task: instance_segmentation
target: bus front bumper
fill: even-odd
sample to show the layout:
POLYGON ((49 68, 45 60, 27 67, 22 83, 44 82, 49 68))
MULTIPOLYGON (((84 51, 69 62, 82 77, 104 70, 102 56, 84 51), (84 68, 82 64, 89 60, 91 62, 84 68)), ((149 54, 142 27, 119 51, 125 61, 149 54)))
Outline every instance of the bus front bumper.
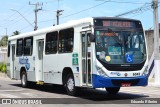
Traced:
POLYGON ((92 77, 92 82, 93 88, 98 88, 113 87, 120 87, 125 86, 122 84, 131 84, 128 86, 144 86, 148 85, 148 77, 146 76, 133 77, 131 78, 132 77, 120 78, 114 78, 110 77, 106 78, 108 77, 104 77, 97 75, 93 74, 92 77))

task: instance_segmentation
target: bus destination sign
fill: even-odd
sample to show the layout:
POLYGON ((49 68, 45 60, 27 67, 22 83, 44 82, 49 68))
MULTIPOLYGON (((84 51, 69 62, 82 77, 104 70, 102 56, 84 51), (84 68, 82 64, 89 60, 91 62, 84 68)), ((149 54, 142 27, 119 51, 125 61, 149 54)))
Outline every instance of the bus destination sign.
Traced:
POLYGON ((121 28, 141 28, 142 30, 142 25, 140 21, 135 21, 137 20, 133 21, 135 20, 116 20, 102 19, 95 19, 94 22, 94 26, 99 27, 106 27, 121 28))
POLYGON ((102 21, 103 26, 110 27, 126 27, 127 28, 132 27, 132 26, 131 22, 123 21, 102 21))

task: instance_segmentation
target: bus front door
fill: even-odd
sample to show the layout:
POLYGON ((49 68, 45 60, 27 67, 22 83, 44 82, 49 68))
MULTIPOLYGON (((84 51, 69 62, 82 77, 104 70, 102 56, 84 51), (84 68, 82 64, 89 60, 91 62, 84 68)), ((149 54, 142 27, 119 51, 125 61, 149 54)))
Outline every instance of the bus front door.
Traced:
POLYGON ((43 58, 44 44, 44 40, 41 39, 37 41, 37 46, 38 50, 37 48, 38 52, 38 62, 35 64, 39 64, 38 65, 37 69, 38 68, 37 72, 38 71, 37 75, 38 73, 38 82, 41 82, 37 84, 42 84, 43 78, 43 58))
POLYGON ((92 63, 91 65, 92 61, 91 56, 92 55, 91 52, 91 44, 90 39, 91 31, 87 31, 85 32, 81 32, 81 43, 82 57, 82 82, 83 86, 91 86, 92 81, 91 77, 92 79, 91 75, 92 73, 91 69, 92 71, 91 67, 92 63))

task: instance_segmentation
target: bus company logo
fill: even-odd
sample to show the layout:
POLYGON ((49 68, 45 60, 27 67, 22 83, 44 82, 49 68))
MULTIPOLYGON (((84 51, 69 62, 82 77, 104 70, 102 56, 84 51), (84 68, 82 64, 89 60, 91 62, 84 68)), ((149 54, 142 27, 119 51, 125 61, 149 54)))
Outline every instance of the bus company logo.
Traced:
POLYGON ((129 75, 126 73, 123 75, 126 77, 129 75))
POLYGON ((2 99, 2 104, 11 104, 11 99, 2 99))
POLYGON ((118 72, 112 72, 109 74, 114 75, 120 76, 122 75, 118 72))
POLYGON ((30 68, 30 65, 29 60, 26 56, 26 58, 22 57, 24 58, 19 58, 19 62, 20 64, 24 64, 27 70, 31 69, 30 68))

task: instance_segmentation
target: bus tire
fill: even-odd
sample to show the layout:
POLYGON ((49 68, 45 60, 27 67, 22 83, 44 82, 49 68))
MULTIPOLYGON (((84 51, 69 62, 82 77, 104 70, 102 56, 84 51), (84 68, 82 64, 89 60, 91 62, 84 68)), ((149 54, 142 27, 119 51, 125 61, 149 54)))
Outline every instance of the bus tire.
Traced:
POLYGON ((24 70, 21 74, 21 84, 23 88, 26 88, 28 84, 27 77, 26 71, 25 73, 24 70))
POLYGON ((117 94, 119 92, 120 88, 121 87, 114 87, 112 88, 105 88, 108 94, 117 94))
POLYGON ((65 80, 65 84, 64 84, 67 94, 72 96, 76 95, 76 90, 75 83, 74 79, 73 74, 68 74, 65 80))

